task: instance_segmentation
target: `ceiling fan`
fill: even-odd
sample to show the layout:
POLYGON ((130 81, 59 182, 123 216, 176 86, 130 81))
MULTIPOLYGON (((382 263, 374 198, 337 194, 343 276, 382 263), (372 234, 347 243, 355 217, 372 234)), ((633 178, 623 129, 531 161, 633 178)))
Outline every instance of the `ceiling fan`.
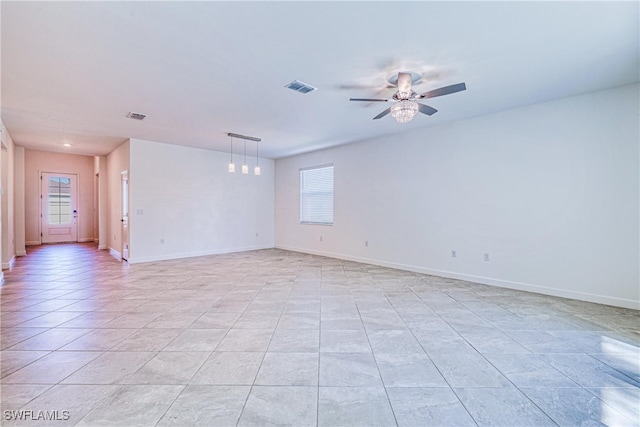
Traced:
MULTIPOLYGON (((390 99, 350 98, 350 101, 381 102, 394 102, 394 104, 373 118, 375 120, 383 117, 390 113, 398 122, 403 123, 411 121, 418 111, 429 116, 434 114, 438 111, 432 107, 416 102, 419 100, 446 95, 466 90, 465 82, 438 88, 418 95, 412 88, 413 79, 411 73, 405 72, 399 72, 397 75, 397 90, 390 99)), ((394 80, 394 75, 390 81, 394 80)))

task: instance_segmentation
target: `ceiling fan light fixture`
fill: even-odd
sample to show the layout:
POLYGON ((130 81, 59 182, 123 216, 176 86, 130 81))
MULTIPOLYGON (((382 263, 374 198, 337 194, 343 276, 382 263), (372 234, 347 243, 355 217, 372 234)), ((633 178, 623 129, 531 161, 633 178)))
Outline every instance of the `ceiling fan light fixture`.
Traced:
POLYGON ((412 120, 417 113, 419 109, 418 105, 416 102, 409 100, 401 100, 394 104, 391 108, 391 114, 397 122, 402 123, 406 123, 412 120))
POLYGON ((411 121, 418 112, 430 116, 436 113, 436 109, 428 105, 415 102, 420 100, 442 96, 466 90, 466 85, 464 82, 443 87, 425 92, 419 95, 412 89, 412 85, 420 81, 421 76, 416 73, 410 72, 399 72, 396 77, 389 79, 389 82, 399 88, 390 99, 360 98, 350 98, 350 101, 373 102, 393 102, 394 104, 377 115, 372 120, 376 120, 391 114, 398 123, 406 123, 411 121))

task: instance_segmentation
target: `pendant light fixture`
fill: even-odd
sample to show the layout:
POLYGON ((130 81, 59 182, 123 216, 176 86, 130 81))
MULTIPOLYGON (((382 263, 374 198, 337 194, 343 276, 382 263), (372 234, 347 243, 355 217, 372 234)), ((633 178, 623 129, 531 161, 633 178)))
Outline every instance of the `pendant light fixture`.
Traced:
POLYGON ((241 174, 249 174, 249 169, 246 159, 246 140, 254 141, 256 142, 256 165, 254 169, 254 174, 259 176, 261 174, 261 170, 259 165, 258 154, 258 144, 261 140, 260 138, 243 135, 232 133, 226 133, 231 139, 231 162, 229 163, 228 170, 231 174, 235 172, 235 166, 233 162, 233 138, 239 138, 244 140, 243 161, 241 168, 241 174))
POLYGON ((256 165, 254 169, 254 175, 258 176, 261 174, 261 170, 259 165, 258 146, 258 141, 256 141, 256 165))
POLYGON ((228 172, 231 173, 235 173, 235 165, 233 162, 233 136, 230 134, 229 134, 231 142, 230 145, 230 162, 228 165, 228 172))
POLYGON ((248 174, 248 166, 246 163, 246 139, 244 142, 244 157, 243 164, 241 170, 242 170, 242 174, 248 174))

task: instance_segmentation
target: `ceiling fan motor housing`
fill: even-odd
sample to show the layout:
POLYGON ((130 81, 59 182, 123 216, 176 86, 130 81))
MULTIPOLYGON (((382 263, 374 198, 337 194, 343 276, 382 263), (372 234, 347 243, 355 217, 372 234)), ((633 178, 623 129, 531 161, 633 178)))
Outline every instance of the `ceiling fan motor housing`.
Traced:
POLYGON ((414 99, 417 95, 417 93, 413 91, 407 92, 402 92, 398 91, 391 97, 396 101, 409 100, 414 99))

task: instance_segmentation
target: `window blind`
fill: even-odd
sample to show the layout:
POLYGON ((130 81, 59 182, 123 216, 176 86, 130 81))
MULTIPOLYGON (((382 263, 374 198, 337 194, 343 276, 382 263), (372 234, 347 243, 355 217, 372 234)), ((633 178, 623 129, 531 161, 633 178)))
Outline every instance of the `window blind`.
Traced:
POLYGON ((333 224, 334 169, 333 165, 300 170, 300 222, 307 224, 333 224))

